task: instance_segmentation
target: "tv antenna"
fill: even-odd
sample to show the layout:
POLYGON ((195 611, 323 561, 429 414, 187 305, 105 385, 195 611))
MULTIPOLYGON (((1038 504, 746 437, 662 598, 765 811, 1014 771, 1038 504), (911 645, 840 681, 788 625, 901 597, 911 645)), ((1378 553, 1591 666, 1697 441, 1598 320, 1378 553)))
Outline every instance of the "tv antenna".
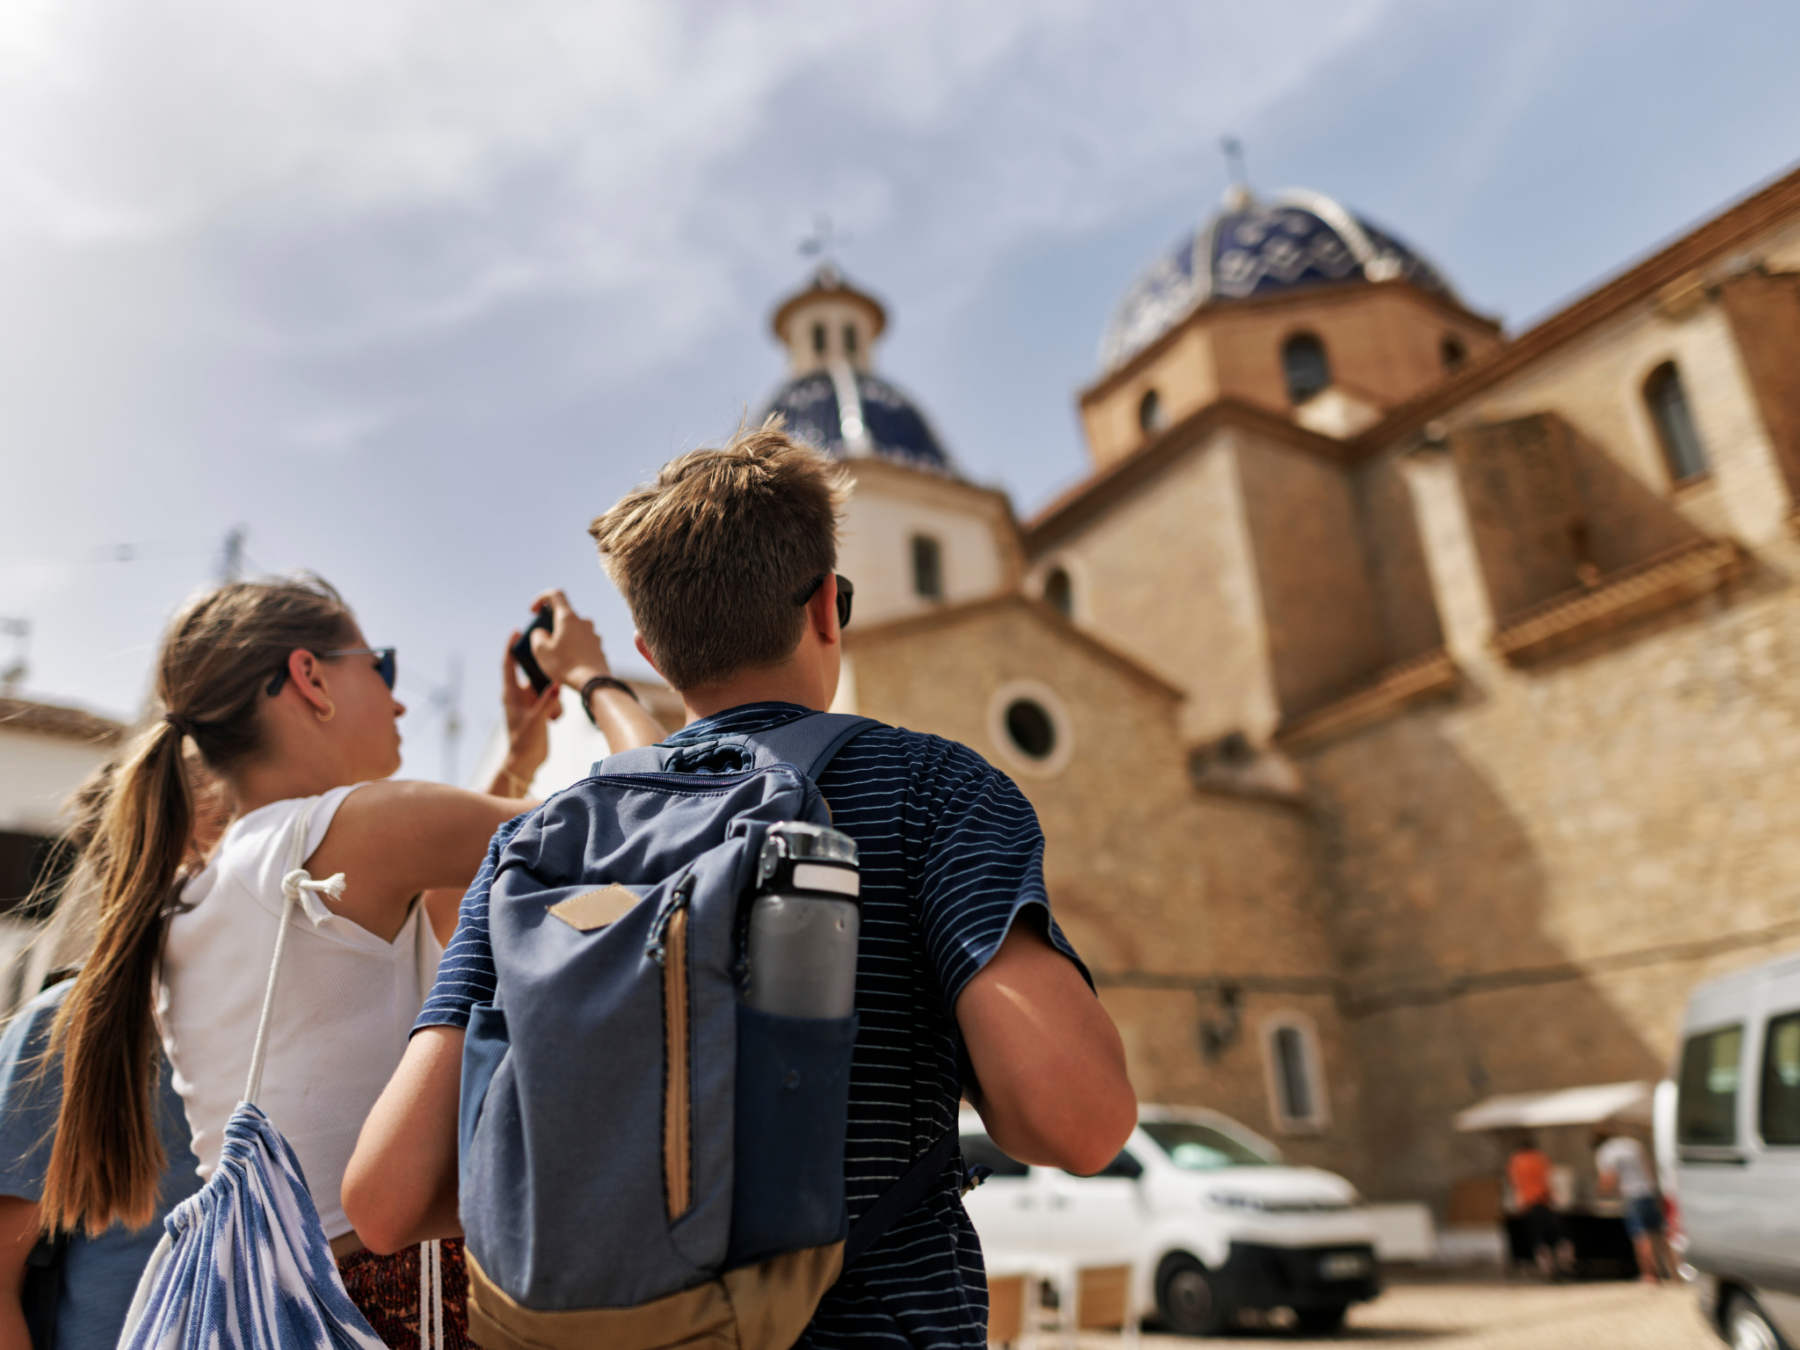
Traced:
POLYGON ((242 578, 245 560, 244 544, 247 537, 247 530, 242 526, 234 526, 225 535, 221 551, 217 577, 221 584, 235 583, 242 578))
POLYGON ((458 755, 462 730, 460 703, 462 687, 462 666, 460 653, 453 652, 448 656, 447 677, 445 683, 432 689, 429 695, 430 705, 442 715, 442 751, 441 780, 452 785, 457 784, 458 755))
POLYGON ((0 633, 11 637, 15 640, 12 657, 4 666, 0 666, 0 689, 10 693, 22 684, 28 672, 27 650, 31 626, 30 619, 0 617, 0 633))

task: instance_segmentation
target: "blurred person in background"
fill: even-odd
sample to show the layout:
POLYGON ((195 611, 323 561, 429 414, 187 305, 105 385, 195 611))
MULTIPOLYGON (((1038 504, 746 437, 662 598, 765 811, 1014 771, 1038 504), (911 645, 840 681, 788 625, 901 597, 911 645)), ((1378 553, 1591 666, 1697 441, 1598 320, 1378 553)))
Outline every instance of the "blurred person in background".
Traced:
MULTIPOLYGON (((343 1171, 365 1115, 399 1060, 408 1030, 435 975, 458 895, 474 875, 494 828, 534 803, 519 796, 544 760, 560 682, 588 690, 589 714, 616 748, 655 742, 663 731, 609 673, 598 636, 557 591, 538 598, 555 613, 552 631, 534 634, 534 655, 554 683, 533 696, 506 657, 507 756, 491 793, 389 778, 401 766, 394 650, 371 648, 343 598, 320 578, 304 576, 229 584, 195 598, 173 619, 159 650, 155 688, 166 713, 124 751, 84 863, 95 872, 98 902, 92 950, 54 1019, 50 1046, 62 1055, 63 1093, 39 1206, 46 1231, 102 1233, 115 1223, 139 1229, 157 1216, 167 1153, 158 1131, 154 1070, 159 1032, 202 1177, 218 1164, 224 1126, 242 1093, 286 894, 295 897, 258 1103, 293 1147, 350 1295, 388 1345, 417 1343, 420 1281, 417 1249, 382 1258, 364 1250, 340 1203, 343 1171), (204 864, 191 851, 198 809, 187 758, 192 752, 220 782, 230 820, 204 864), (300 830, 301 869, 288 872, 300 830)), ((466 1345, 466 1311, 460 1242, 443 1249, 447 1345, 466 1345)))
POLYGON ((1664 1271, 1674 1274, 1675 1264, 1667 1242, 1662 1199, 1657 1190, 1647 1152, 1637 1139, 1603 1124, 1592 1130, 1599 1195, 1619 1197, 1622 1205, 1622 1217, 1633 1246, 1641 1281, 1658 1284, 1664 1271))
MULTIPOLYGON (((108 1350, 116 1344, 138 1279, 162 1234, 161 1219, 201 1185, 180 1103, 159 1045, 156 1055, 156 1121, 167 1164, 160 1181, 153 1223, 135 1231, 116 1223, 94 1237, 82 1231, 44 1236, 40 1203, 61 1096, 61 1064, 49 1047, 52 1024, 73 985, 72 972, 82 964, 93 941, 99 860, 92 849, 117 765, 110 761, 88 777, 67 804, 73 823, 58 846, 61 855, 86 854, 61 887, 54 915, 24 961, 27 993, 42 989, 18 1010, 0 1040, 0 1350, 108 1350)), ((227 819, 221 785, 189 754, 196 806, 188 866, 203 858, 222 832, 227 819)))
POLYGON ((1507 1164, 1507 1179, 1512 1192, 1515 1211, 1523 1221, 1535 1262, 1544 1279, 1572 1276, 1575 1265, 1573 1245, 1567 1237, 1562 1219, 1554 1207, 1551 1179, 1552 1166, 1549 1158, 1538 1146, 1534 1137, 1527 1132, 1520 1132, 1507 1164))

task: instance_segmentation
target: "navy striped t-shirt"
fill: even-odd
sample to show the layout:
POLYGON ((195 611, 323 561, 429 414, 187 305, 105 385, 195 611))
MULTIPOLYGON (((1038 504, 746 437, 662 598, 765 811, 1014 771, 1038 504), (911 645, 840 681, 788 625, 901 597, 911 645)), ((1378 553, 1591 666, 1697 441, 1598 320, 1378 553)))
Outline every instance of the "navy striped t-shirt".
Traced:
MULTIPOLYGON (((856 840, 860 864, 862 917, 856 1000, 860 1021, 853 1062, 846 1158, 847 1189, 852 1222, 956 1123, 961 1085, 953 1018, 956 997, 995 952, 1021 909, 1049 906, 1042 875, 1043 836, 1033 808, 1010 780, 971 750, 953 741, 897 728, 875 726, 846 745, 817 780, 836 827, 856 840)), ((961 1176, 952 1160, 939 1187, 892 1228, 823 1299, 800 1347, 952 1347, 969 1350, 986 1345, 986 1281, 978 1242, 959 1198, 961 1176)), ((462 907, 459 925, 417 1024, 466 1027, 471 1005, 493 999, 496 983, 488 932, 487 893, 499 854, 524 817, 501 828, 462 907)), ((765 731, 807 714, 796 705, 762 702, 698 720, 667 740, 672 746, 765 731)), ((1080 967, 1072 947, 1051 920, 1050 939, 1080 967)))

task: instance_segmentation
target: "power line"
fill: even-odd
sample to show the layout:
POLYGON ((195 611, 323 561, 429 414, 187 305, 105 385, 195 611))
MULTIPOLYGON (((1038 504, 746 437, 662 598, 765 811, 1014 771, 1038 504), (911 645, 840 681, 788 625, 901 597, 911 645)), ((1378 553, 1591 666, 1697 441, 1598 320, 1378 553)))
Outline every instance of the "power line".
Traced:
POLYGON ((197 556, 208 551, 212 544, 193 541, 166 540, 98 545, 31 555, 0 554, 0 568, 17 568, 67 565, 118 564, 164 558, 197 556))

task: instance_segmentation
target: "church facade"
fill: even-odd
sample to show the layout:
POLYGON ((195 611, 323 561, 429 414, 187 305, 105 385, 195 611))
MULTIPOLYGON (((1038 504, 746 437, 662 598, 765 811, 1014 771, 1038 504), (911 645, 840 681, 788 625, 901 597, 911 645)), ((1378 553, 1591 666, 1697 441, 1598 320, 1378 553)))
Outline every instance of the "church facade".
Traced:
POLYGON ((1372 1197, 1446 1203, 1457 1180, 1493 1170, 1491 1143, 1454 1132, 1453 1114, 1487 1096, 1664 1076, 1686 990, 1698 981, 1800 943, 1800 594, 1800 172, 1766 187, 1522 334, 1468 308, 1425 256, 1330 198, 1299 192, 1259 201, 1243 190, 1132 286, 1104 336, 1097 378, 1078 396, 1093 471, 1029 521, 961 473, 916 403, 874 369, 885 309, 828 266, 774 315, 791 369, 769 405, 855 476, 839 566, 859 587, 840 706, 969 743, 1014 776, 1043 818, 1052 898, 1121 1029, 1142 1100, 1211 1105, 1280 1140, 1291 1157, 1344 1172, 1372 1197))

